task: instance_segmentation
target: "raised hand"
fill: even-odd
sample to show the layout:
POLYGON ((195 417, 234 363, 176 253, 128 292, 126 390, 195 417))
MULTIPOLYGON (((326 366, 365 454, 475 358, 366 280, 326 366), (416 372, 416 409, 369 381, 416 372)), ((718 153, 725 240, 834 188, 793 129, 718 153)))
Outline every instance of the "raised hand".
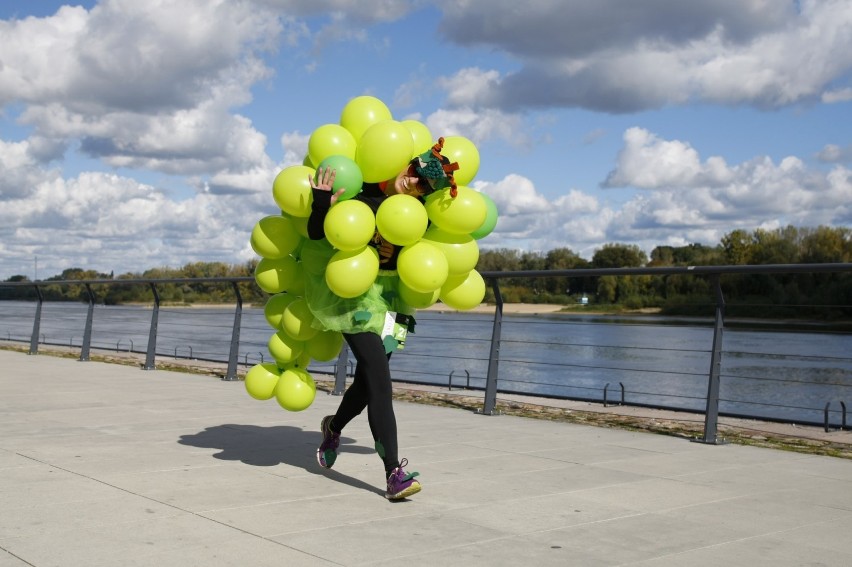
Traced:
MULTIPOLYGON (((336 175, 336 170, 330 167, 317 169, 316 176, 316 180, 313 175, 308 177, 310 185, 314 189, 325 191, 332 191, 334 182, 336 175)), ((346 190, 342 187, 331 196, 330 204, 333 205, 346 190)))

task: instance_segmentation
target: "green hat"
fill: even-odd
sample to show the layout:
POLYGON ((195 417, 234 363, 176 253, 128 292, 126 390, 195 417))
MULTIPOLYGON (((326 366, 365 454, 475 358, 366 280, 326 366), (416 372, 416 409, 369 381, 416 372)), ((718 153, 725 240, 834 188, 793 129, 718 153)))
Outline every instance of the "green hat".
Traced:
POLYGON ((457 186, 452 173, 460 168, 457 162, 451 163, 448 158, 444 157, 441 153, 445 139, 442 136, 435 145, 428 151, 414 158, 411 163, 417 176, 424 180, 429 184, 433 191, 437 191, 449 187, 451 195, 454 199, 457 194, 457 186))

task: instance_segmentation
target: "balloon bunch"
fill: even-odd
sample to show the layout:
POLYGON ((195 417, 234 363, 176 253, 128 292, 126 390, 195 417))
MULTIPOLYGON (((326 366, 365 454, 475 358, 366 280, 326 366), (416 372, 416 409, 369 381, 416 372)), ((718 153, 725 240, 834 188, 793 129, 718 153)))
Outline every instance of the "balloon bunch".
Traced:
POLYGON ((365 183, 377 183, 394 178, 414 157, 430 150, 434 143, 430 130, 417 120, 395 121, 385 103, 372 96, 359 96, 346 103, 338 124, 325 124, 314 130, 309 139, 308 153, 302 164, 285 168, 275 178, 271 193, 282 214, 263 218, 252 229, 251 246, 260 257, 254 276, 259 287, 271 295, 263 312, 274 331, 267 346, 276 363, 261 363, 251 368, 244 379, 249 395, 262 401, 275 397, 283 408, 298 412, 313 403, 316 386, 306 369, 310 360, 329 361, 338 356, 344 340, 340 332, 322 329, 305 298, 305 278, 322 276, 330 291, 340 298, 356 298, 368 291, 378 277, 380 262, 376 249, 369 245, 377 230, 384 240, 401 248, 397 262, 400 299, 413 308, 426 308, 440 301, 457 310, 468 310, 480 304, 485 294, 485 281, 475 269, 479 256, 478 240, 492 233, 497 221, 497 208, 491 198, 468 187, 479 169, 479 154, 474 144, 463 136, 445 136, 442 155, 460 166, 453 175, 458 188, 454 197, 447 188, 428 195, 423 201, 403 193, 386 198, 374 214, 368 205, 354 198, 365 183), (346 189, 324 218, 324 240, 309 240, 306 225, 311 214, 312 190, 309 178, 327 166, 336 170, 333 190, 346 189))

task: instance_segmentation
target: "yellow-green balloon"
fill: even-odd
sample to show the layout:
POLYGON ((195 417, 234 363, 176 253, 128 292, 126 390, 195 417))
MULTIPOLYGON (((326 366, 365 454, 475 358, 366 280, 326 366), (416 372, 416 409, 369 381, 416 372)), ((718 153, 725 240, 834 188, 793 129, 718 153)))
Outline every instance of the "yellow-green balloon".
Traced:
POLYGON ((428 216, 422 203, 415 197, 404 194, 395 194, 384 200, 379 207, 375 216, 376 227, 383 238, 393 244, 400 246, 405 246, 415 243, 422 237, 428 226, 428 216))
POLYGON ((455 182, 459 185, 468 185, 475 177, 478 171, 480 164, 480 158, 479 153, 475 145, 467 138, 460 136, 446 136, 444 139, 444 145, 441 153, 451 161, 459 163, 459 169, 453 173, 455 182))
POLYGON ((357 141, 349 131, 341 125, 335 124, 324 124, 313 131, 309 139, 308 148, 308 154, 312 164, 318 165, 327 158, 334 155, 344 156, 351 159, 354 158, 357 145, 357 141))
POLYGON ((457 195, 454 199, 448 190, 436 191, 425 198, 425 206, 430 220, 445 231, 457 234, 469 234, 482 226, 487 214, 487 207, 485 201, 477 191, 464 186, 459 186, 457 195))
POLYGON ((283 408, 289 411, 301 411, 309 407, 315 399, 316 390, 316 386, 314 381, 308 372, 300 368, 289 368, 282 373, 275 390, 275 396, 279 404, 283 408))
POLYGON ((288 365, 287 369, 296 367, 297 368, 301 368, 307 370, 310 362, 311 358, 306 348, 301 355, 290 365, 288 365))
POLYGON ((262 258, 258 263, 255 269, 255 279, 259 287, 264 291, 271 294, 276 294, 287 290, 292 283, 296 270, 296 260, 291 256, 287 256, 282 258, 262 258))
POLYGON ((366 95, 356 97, 347 102, 342 111, 339 124, 350 132, 357 143, 368 128, 378 122, 392 119, 392 115, 386 104, 376 97, 366 95))
POLYGON ((250 243, 254 251, 259 255, 266 258, 280 258, 291 254, 297 247, 301 237, 296 231, 291 220, 281 215, 264 217, 254 225, 250 238, 250 243))
POLYGON ((475 268, 479 258, 479 248, 477 242, 469 234, 457 234, 448 232, 435 225, 428 228, 423 236, 422 240, 434 245, 442 251, 447 259, 448 265, 448 273, 451 275, 466 274, 471 270, 475 268))
POLYGON ((485 283, 481 275, 476 270, 472 270, 467 274, 450 276, 441 288, 439 297, 443 303, 455 309, 462 311, 471 309, 481 304, 485 294, 485 283))
POLYGON ((412 157, 419 155, 429 150, 434 144, 431 133, 427 126, 421 122, 416 120, 403 120, 401 123, 408 128, 412 136, 413 142, 412 157))
POLYGON ((479 192, 480 195, 486 204, 487 211, 485 220, 481 226, 470 234, 474 239, 479 240, 489 235, 493 231, 496 226, 498 218, 498 211, 495 203, 487 194, 479 192))
POLYGON ((287 289, 288 293, 298 296, 305 296, 306 279, 304 267, 298 260, 294 266, 293 276, 290 285, 287 289))
POLYGON ((285 332, 293 338, 299 341, 306 341, 316 335, 318 330, 312 327, 315 318, 314 317, 307 303, 304 299, 297 299, 289 304, 284 310, 281 327, 285 332))
MULTIPOLYGON (((299 235, 307 240, 309 237, 307 230, 307 226, 309 218, 309 216, 304 217, 300 217, 288 215, 294 228, 299 235)), ((284 214, 288 214, 282 212, 284 214)))
POLYGON ((376 249, 370 246, 365 246, 361 250, 349 251, 340 250, 334 254, 328 263, 325 272, 325 281, 332 292, 342 298, 354 298, 366 292, 374 282, 378 274, 379 264, 379 258, 376 249))
POLYGON ((371 240, 375 233, 375 217, 370 207, 362 201, 353 200, 339 201, 332 206, 325 217, 324 224, 325 236, 329 243, 339 250, 353 251, 361 249, 371 240))
POLYGON ((279 208, 290 215, 298 217, 309 217, 311 212, 312 196, 312 190, 309 178, 313 177, 316 171, 312 168, 302 165, 288 167, 281 171, 276 177, 273 183, 273 198, 279 208))
POLYGON ((358 143, 355 160, 361 170, 364 182, 375 183, 391 179, 401 172, 412 158, 413 139, 410 130, 399 122, 392 120, 385 120, 374 124, 365 131, 358 143))
POLYGON ((284 366, 292 362, 298 358, 304 350, 304 343, 293 338, 282 330, 277 332, 271 336, 267 344, 268 350, 279 366, 284 366))
POLYGON ((319 361, 329 361, 337 358, 343 345, 343 334, 337 331, 329 330, 320 332, 306 342, 306 351, 312 359, 319 361))
POLYGON ((416 309, 424 309, 429 307, 437 302, 439 298, 440 288, 429 292, 421 292, 414 290, 409 287, 402 281, 400 281, 398 289, 401 299, 408 305, 416 309))
POLYGON ((284 311, 289 304, 298 298, 294 294, 286 293, 279 293, 269 297, 264 307, 264 314, 265 318, 271 327, 277 331, 282 330, 281 323, 284 311))
POLYGON ((399 277, 412 290, 424 293, 431 292, 441 287, 448 277, 448 265, 446 257, 438 248, 431 244, 421 240, 409 246, 403 247, 398 257, 397 266, 399 277))
POLYGON ((246 390, 251 397, 258 400, 267 400, 272 398, 275 394, 275 389, 281 375, 280 371, 275 363, 262 363, 253 366, 246 374, 244 382, 246 390))
POLYGON ((325 238, 317 240, 306 240, 300 251, 300 258, 303 269, 307 274, 316 275, 323 274, 327 264, 330 259, 334 254, 335 250, 327 240, 325 238))

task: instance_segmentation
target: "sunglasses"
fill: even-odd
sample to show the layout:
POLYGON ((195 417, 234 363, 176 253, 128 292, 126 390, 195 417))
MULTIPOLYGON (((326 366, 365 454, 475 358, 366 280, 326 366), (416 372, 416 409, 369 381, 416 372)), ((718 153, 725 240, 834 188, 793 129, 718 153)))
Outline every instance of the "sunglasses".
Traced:
POLYGON ((432 187, 427 180, 422 177, 416 172, 414 164, 411 164, 408 169, 406 173, 407 177, 417 177, 417 187, 424 196, 433 192, 433 188, 432 187))

